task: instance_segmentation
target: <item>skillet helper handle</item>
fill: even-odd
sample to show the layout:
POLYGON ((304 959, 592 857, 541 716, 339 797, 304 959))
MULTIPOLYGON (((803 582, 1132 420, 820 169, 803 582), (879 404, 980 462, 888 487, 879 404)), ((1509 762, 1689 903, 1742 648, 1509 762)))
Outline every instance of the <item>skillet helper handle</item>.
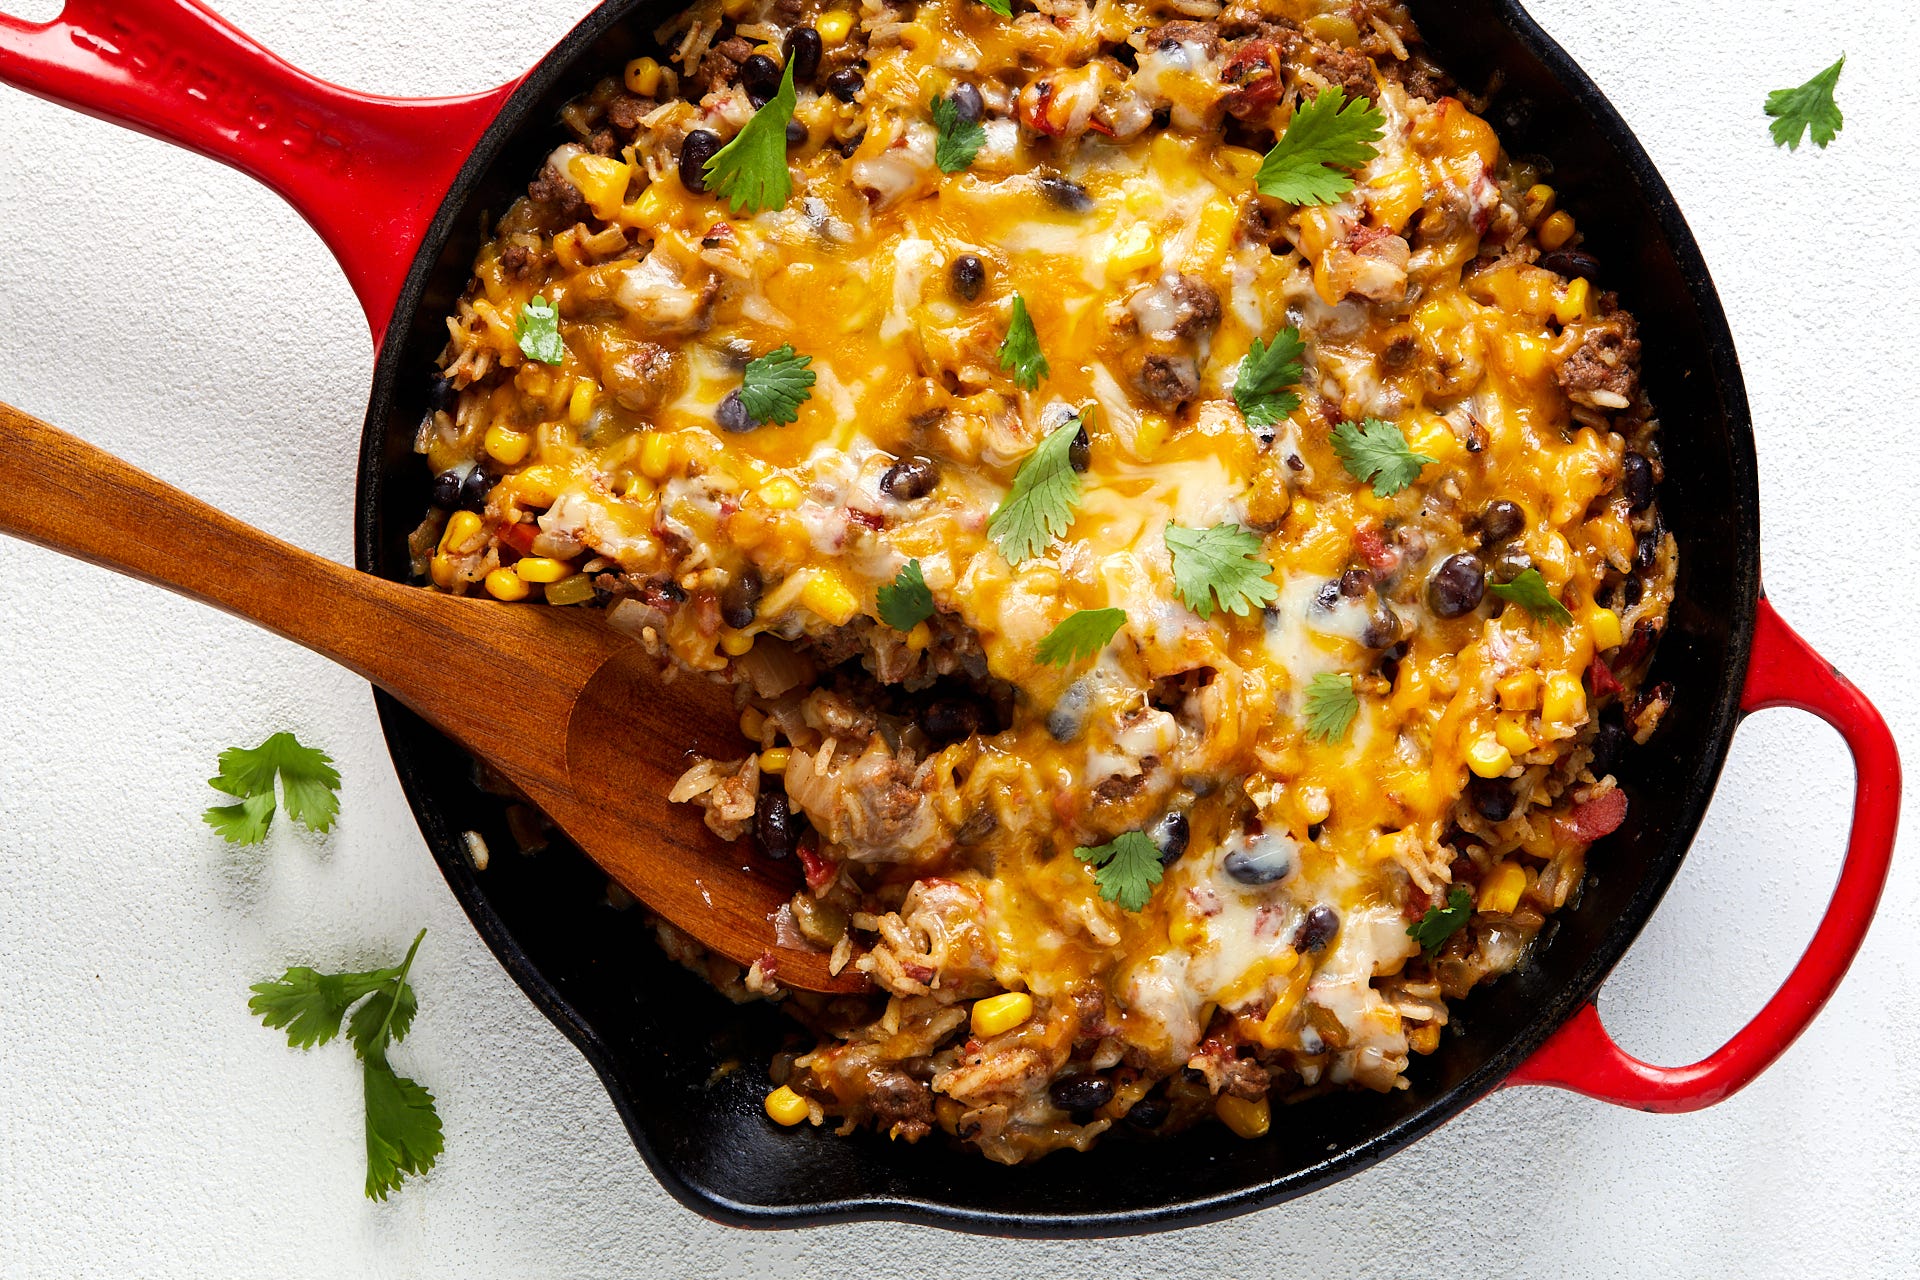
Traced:
POLYGON ((1901 776, 1897 748, 1883 718, 1864 696, 1783 622, 1764 597, 1758 605, 1753 647, 1741 700, 1742 713, 1780 706, 1796 707, 1819 716, 1842 734, 1856 762, 1855 802, 1849 846, 1833 897, 1810 945, 1778 991, 1755 1018, 1712 1055, 1687 1067, 1663 1067, 1645 1063, 1622 1050, 1607 1033, 1593 1004, 1584 1006, 1523 1064, 1505 1083, 1556 1086, 1620 1105, 1656 1112, 1692 1111, 1715 1104, 1746 1086, 1786 1051, 1830 998, 1860 947, 1888 875, 1898 816, 1901 776))
POLYGON ((462 97, 402 100, 361 93, 316 80, 276 57, 195 0, 68 0, 59 18, 37 25, 0 13, 0 82, 230 164, 275 190, 301 213, 337 257, 366 312, 376 344, 381 343, 417 247, 468 153, 516 85, 462 97))

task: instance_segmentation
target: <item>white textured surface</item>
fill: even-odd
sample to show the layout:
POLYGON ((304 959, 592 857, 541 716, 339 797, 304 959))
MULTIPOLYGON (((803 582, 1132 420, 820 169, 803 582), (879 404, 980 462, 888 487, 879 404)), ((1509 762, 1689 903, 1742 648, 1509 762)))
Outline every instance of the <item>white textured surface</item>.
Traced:
MULTIPOLYGON (((1643 1116, 1541 1089, 1498 1094, 1401 1156, 1317 1196, 1223 1225, 1123 1243, 997 1243, 880 1224, 758 1236, 718 1228, 677 1207, 649 1177, 588 1067, 494 964, 435 872, 395 784, 364 685, 305 652, 166 594, 0 540, 0 1276, 930 1276, 1580 1274, 1847 1276, 1909 1274, 1920 1233, 1909 1190, 1920 1169, 1918 1031, 1902 1003, 1920 975, 1910 931, 1920 874, 1901 864, 1855 971, 1811 1032, 1763 1079, 1733 1101, 1693 1116, 1643 1116), (431 927, 416 970, 424 1010, 401 1060, 439 1095, 448 1135, 442 1167, 383 1207, 362 1200, 359 1087, 345 1052, 294 1053, 246 1015, 246 985, 290 962, 386 962, 422 922, 431 927), (281 727, 330 748, 344 770, 343 823, 327 840, 277 830, 268 848, 233 853, 198 823, 217 751, 281 727)), ((1716 0, 1624 7, 1610 0, 1537 0, 1532 8, 1630 118, 1691 217, 1734 322, 1757 420, 1769 589, 1785 616, 1876 699, 1909 749, 1920 744, 1914 661, 1894 624, 1911 611, 1916 316, 1920 11, 1906 1, 1716 0), (1797 83, 1846 50, 1846 131, 1830 153, 1773 151, 1758 110, 1766 88, 1797 83)), ((348 560, 352 472, 371 354, 353 295, 315 236, 269 193, 219 166, 0 88, 0 395, 279 535, 348 560)), ((1837 738, 1806 716, 1775 711, 1743 728, 1705 833, 1650 928, 1607 988, 1602 1008, 1627 1048, 1669 1062, 1711 1050, 1766 998, 1810 931, 1838 863, 1852 774, 1837 738)), ((242 27, 318 75, 382 92, 447 93, 501 81, 550 46, 585 9, 584 0, 218 1, 242 27)), ((0 8, 45 18, 56 0, 0 0, 0 8)))

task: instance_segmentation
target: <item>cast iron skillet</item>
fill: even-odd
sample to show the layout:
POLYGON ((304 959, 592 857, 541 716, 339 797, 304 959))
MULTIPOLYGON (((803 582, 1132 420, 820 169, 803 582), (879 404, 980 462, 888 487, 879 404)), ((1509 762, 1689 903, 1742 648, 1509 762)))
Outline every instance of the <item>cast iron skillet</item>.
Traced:
MULTIPOLYGON (((1744 388, 1719 300, 1683 218, 1641 147, 1592 83, 1512 0, 1426 0, 1413 6, 1438 60, 1466 86, 1499 85, 1489 114, 1511 152, 1545 157, 1555 186, 1644 330, 1648 387, 1665 423, 1663 509, 1681 548, 1677 597, 1653 673, 1679 691, 1662 729, 1619 768, 1632 804, 1625 827, 1595 848, 1580 904, 1553 918, 1531 964, 1456 1005, 1457 1034, 1411 1068, 1405 1091, 1336 1095, 1288 1110, 1269 1136, 1249 1143, 1213 1125, 1164 1141, 1110 1134, 1091 1155, 1057 1154, 1031 1166, 1003 1170, 933 1139, 914 1145, 771 1126, 761 1112, 766 1061, 793 1033, 776 1008, 732 1006, 662 956, 638 915, 604 906, 603 879, 578 855, 494 856, 488 872, 474 873, 459 834, 477 828, 495 849, 511 850, 498 801, 479 792, 459 754, 393 701, 376 697, 399 777, 446 878, 482 936, 523 988, 594 1064, 649 1167, 689 1208, 725 1222, 765 1227, 884 1217, 1008 1235, 1112 1234, 1215 1220, 1321 1188, 1397 1151, 1503 1083, 1553 1084, 1646 1110, 1697 1109, 1735 1092, 1778 1056, 1826 1001, 1858 947, 1884 882, 1897 818, 1900 766, 1880 715, 1779 620, 1761 595, 1755 462, 1744 388), (1767 705, 1798 705, 1836 725, 1859 767, 1852 838, 1835 896, 1808 952, 1762 1014, 1716 1054, 1688 1068, 1657 1068, 1628 1057, 1605 1035, 1590 999, 1656 907, 1698 828, 1740 717, 1767 705)), ((360 569, 398 579, 407 573, 406 535, 426 507, 428 475, 409 447, 445 336, 442 320, 464 285, 484 224, 517 197, 560 135, 555 114, 566 100, 640 52, 671 0, 614 0, 594 12, 521 81, 485 94, 426 102, 375 98, 313 81, 262 50, 192 0, 71 0, 60 20, 37 26, 0 16, 0 80, 231 162, 287 195, 334 249, 368 312, 379 349, 361 457, 356 552, 360 569)))

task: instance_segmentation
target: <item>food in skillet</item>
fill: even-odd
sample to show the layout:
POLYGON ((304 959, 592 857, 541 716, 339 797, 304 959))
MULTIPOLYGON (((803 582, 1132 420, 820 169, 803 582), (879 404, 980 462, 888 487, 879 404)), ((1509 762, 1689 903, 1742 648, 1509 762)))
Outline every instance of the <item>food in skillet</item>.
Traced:
MULTIPOLYGON (((719 834, 798 861, 806 880, 781 928, 871 975, 873 998, 785 998, 817 1042, 775 1064, 774 1119, 868 1125, 908 1141, 941 1129, 1004 1163, 1089 1144, 1117 1122, 1171 1131, 1211 1114, 1245 1137, 1267 1131, 1271 1105, 1333 1087, 1403 1088, 1410 1055, 1436 1048, 1452 998, 1520 963, 1547 916, 1578 891, 1588 848, 1626 816, 1609 768, 1625 741, 1651 734, 1670 696, 1642 680, 1672 597, 1675 552, 1653 505, 1660 461, 1633 319, 1595 285, 1572 218, 1424 57, 1398 3, 1051 0, 1008 16, 977 0, 705 0, 656 33, 660 48, 568 106, 551 160, 480 252, 418 444, 437 475, 435 508, 414 539, 419 568, 436 589, 607 610, 608 621, 687 670, 734 684, 747 743, 735 758, 697 761, 674 790, 719 834)), ((725 965, 662 925, 666 947, 733 996, 780 995, 778 971, 725 965)))

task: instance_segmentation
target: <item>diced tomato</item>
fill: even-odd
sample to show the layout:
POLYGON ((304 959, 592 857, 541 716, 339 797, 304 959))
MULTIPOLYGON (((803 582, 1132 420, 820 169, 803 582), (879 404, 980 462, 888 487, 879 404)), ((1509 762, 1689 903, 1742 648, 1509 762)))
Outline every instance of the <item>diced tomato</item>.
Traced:
POLYGON ((816 840, 804 840, 795 851, 802 865, 806 882, 809 888, 817 893, 822 890, 833 880, 837 870, 836 863, 818 853, 816 840))
POLYGON ((528 522, 518 522, 511 524, 503 524, 499 527, 498 538, 501 543, 521 556, 532 555, 534 539, 538 532, 537 526, 528 522))
POLYGON ((1590 843, 1612 833, 1620 827, 1628 811, 1628 799, 1623 790, 1616 788, 1576 806, 1558 822, 1567 835, 1573 839, 1590 843))
POLYGON ((1596 654, 1591 661, 1588 673, 1588 681, 1591 693, 1596 697, 1620 692, 1622 687, 1607 664, 1596 654))
POLYGON ((758 961, 758 965, 763 975, 770 978, 776 975, 778 965, 777 958, 773 951, 769 950, 762 953, 758 961))
POLYGON ((1388 544, 1376 528, 1365 526, 1355 532, 1354 541, 1357 552, 1377 577, 1383 578, 1391 574, 1398 566, 1401 557, 1398 549, 1388 544))

